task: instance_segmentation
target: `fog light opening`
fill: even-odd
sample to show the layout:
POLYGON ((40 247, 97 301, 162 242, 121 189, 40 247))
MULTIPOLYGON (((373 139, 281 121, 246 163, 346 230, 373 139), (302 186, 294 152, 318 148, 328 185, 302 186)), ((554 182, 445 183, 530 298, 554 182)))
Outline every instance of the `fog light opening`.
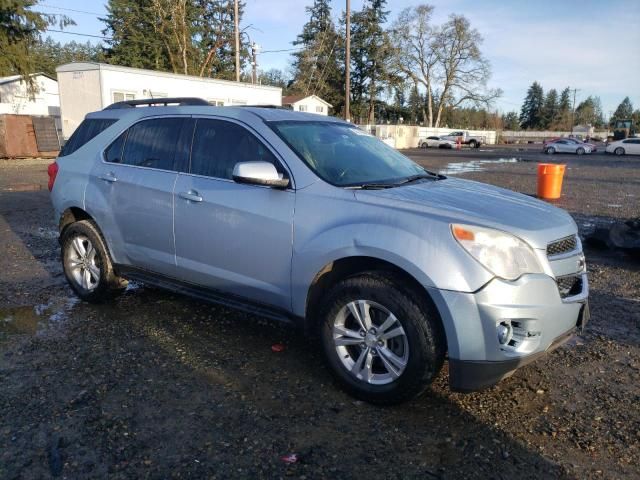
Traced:
POLYGON ((498 340, 501 345, 505 345, 512 339, 513 333, 513 329, 510 323, 504 321, 497 325, 497 334, 498 340))

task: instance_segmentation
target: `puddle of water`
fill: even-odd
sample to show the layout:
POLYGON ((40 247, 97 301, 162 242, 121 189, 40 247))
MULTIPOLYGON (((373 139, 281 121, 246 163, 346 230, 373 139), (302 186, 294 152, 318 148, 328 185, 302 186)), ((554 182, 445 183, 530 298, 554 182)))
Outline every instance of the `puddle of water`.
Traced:
POLYGON ((59 235, 59 233, 56 229, 44 227, 39 227, 37 231, 37 235, 43 238, 52 239, 57 239, 59 235))
POLYGON ((483 171, 485 166, 489 164, 496 164, 517 163, 521 161, 519 158, 501 158, 494 160, 476 160, 465 162, 449 163, 444 169, 440 169, 438 173, 445 175, 454 175, 473 172, 483 171))
POLYGON ((33 306, 28 306, 0 309, 0 341, 4 340, 11 336, 18 335, 37 335, 53 323, 59 323, 65 320, 72 309, 80 300, 75 297, 55 299, 45 304, 40 304, 33 306))

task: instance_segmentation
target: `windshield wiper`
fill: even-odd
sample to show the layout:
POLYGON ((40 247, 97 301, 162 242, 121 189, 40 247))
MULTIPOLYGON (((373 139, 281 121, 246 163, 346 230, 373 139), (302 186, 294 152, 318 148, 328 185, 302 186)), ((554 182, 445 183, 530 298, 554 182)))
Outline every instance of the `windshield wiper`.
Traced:
POLYGON ((422 179, 440 180, 446 178, 445 176, 428 171, 425 170, 425 173, 416 174, 405 178, 397 182, 387 183, 365 183, 356 185, 352 185, 345 187, 351 189, 367 189, 371 190, 382 189, 387 189, 397 187, 403 185, 422 179))
POLYGON ((423 173, 410 176, 394 184, 395 185, 404 185, 421 179, 425 179, 440 180, 445 178, 444 176, 437 174, 431 172, 425 171, 427 173, 423 173))
POLYGON ((398 185, 395 183, 363 183, 363 184, 348 186, 344 188, 352 189, 375 190, 392 188, 398 185))

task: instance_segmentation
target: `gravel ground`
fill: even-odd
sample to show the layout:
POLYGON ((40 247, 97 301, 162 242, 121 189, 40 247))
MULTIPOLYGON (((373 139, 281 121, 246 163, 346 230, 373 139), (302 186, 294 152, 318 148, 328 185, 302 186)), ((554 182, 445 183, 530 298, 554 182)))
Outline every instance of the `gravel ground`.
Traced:
MULTIPOLYGON (((411 402, 391 408, 375 407, 355 400, 336 389, 313 341, 282 326, 241 313, 135 284, 113 304, 96 307, 77 301, 64 283, 46 184, 46 162, 0 161, 0 316, 0 478, 303 478, 640 478, 640 261, 615 252, 587 250, 591 287, 592 320, 586 333, 487 391, 464 395, 448 392, 446 366, 431 391, 411 402), (281 457, 297 453, 296 463, 286 463, 281 457), (285 351, 273 353, 271 345, 282 342, 285 351)), ((557 204, 572 213, 584 235, 597 226, 640 215, 640 157, 583 156, 542 156, 535 147, 489 147, 471 151, 413 150, 406 153, 427 167, 533 194, 535 190, 536 162, 551 160, 568 164, 563 197, 557 204)))

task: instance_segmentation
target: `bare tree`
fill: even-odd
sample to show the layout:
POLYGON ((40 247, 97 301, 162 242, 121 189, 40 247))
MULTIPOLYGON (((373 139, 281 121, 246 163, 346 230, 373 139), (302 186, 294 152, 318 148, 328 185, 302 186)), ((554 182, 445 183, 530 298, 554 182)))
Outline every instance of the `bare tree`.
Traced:
POLYGON ((154 26, 156 33, 163 43, 167 51, 172 68, 175 74, 181 71, 185 74, 189 74, 189 59, 190 51, 193 47, 192 42, 191 22, 189 9, 192 4, 187 0, 152 0, 151 7, 156 19, 154 26))
POLYGON ((398 72, 412 82, 417 88, 420 84, 426 90, 426 103, 427 113, 423 105, 423 116, 426 120, 429 127, 433 126, 433 86, 435 71, 438 60, 434 47, 434 40, 437 30, 430 23, 434 6, 424 4, 414 7, 408 7, 401 12, 391 28, 391 44, 393 45, 392 54, 389 58, 392 71, 398 72))
POLYGON ((488 105, 502 94, 501 89, 487 89, 487 82, 491 74, 489 62, 482 56, 479 47, 482 42, 482 37, 476 29, 472 29, 468 20, 463 15, 451 15, 449 21, 444 24, 436 36, 434 46, 439 72, 441 76, 440 83, 441 92, 437 107, 437 115, 434 126, 438 127, 445 105, 454 108, 467 102, 479 107, 488 105))
POLYGON ((487 89, 487 82, 491 73, 489 63, 482 55, 479 48, 483 38, 476 30, 471 28, 469 22, 464 16, 452 15, 446 23, 440 27, 430 25, 434 7, 426 4, 404 9, 393 24, 390 33, 392 38, 393 50, 389 60, 392 70, 402 75, 416 86, 421 86, 425 90, 426 106, 423 115, 428 126, 438 127, 445 107, 457 107, 463 104, 486 107, 502 93, 499 89, 487 89))

